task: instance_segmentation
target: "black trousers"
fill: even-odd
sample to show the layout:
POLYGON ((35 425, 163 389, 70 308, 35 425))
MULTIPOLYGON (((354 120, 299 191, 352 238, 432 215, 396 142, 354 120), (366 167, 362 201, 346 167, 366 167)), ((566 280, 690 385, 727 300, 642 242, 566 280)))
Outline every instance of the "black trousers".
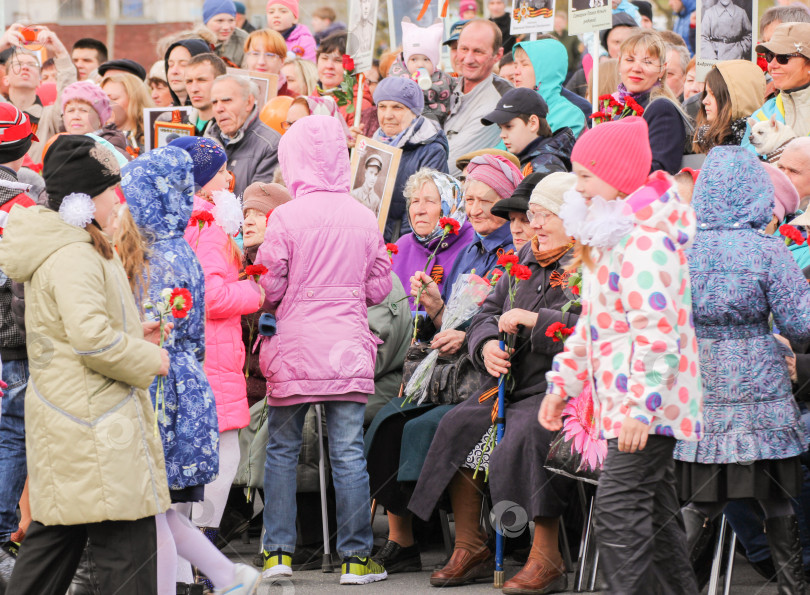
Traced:
POLYGON ((69 587, 85 545, 89 541, 88 547, 93 571, 101 593, 107 595, 157 595, 156 532, 155 517, 147 517, 134 521, 109 521, 79 525, 64 526, 60 525, 46 526, 36 521, 32 522, 23 542, 6 592, 15 595, 64 595, 69 587))
POLYGON ((687 555, 684 528, 676 492, 673 453, 676 439, 662 436, 649 436, 645 449, 632 453, 618 451, 618 439, 608 439, 608 452, 600 478, 596 497, 595 518, 596 535, 602 567, 608 587, 605 593, 627 595, 655 593, 685 595, 698 595, 696 580, 687 555))

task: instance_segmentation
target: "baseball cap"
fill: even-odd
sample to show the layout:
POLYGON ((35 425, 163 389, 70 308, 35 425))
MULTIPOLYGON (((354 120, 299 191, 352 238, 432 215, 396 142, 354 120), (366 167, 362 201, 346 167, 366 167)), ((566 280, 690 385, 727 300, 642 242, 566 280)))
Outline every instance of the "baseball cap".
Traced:
POLYGON ((810 59, 810 23, 800 23, 784 23, 777 26, 774 30, 771 38, 769 42, 756 45, 756 52, 761 53, 769 51, 775 54, 786 54, 797 53, 802 55, 806 58, 810 59))
POLYGON ((460 33, 463 28, 470 20, 461 20, 456 22, 451 26, 448 39, 444 41, 442 45, 448 45, 459 40, 460 33))
POLYGON ((501 98, 494 110, 481 119, 481 123, 486 126, 493 124, 504 124, 521 115, 536 115, 541 118, 545 118, 548 113, 548 106, 539 93, 531 89, 525 88, 518 88, 507 91, 501 98))

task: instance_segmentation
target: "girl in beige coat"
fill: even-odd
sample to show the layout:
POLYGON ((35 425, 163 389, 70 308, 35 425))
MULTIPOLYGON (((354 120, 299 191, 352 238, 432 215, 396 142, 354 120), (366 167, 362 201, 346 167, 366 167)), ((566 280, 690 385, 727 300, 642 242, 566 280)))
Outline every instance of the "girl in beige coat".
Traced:
POLYGON ((167 374, 169 363, 167 351, 159 349, 156 325, 142 326, 124 270, 108 238, 118 200, 114 189, 121 179, 115 156, 89 137, 69 135, 58 137, 45 154, 44 175, 50 207, 12 208, 0 247, 0 268, 15 281, 25 282, 27 343, 31 374, 26 395, 26 434, 32 523, 21 549, 7 592, 22 595, 65 594, 87 539, 102 593, 156 594, 155 515, 168 509, 169 499, 161 441, 153 429, 154 419, 147 389, 157 374, 167 374), (145 329, 153 342, 143 339, 145 329))

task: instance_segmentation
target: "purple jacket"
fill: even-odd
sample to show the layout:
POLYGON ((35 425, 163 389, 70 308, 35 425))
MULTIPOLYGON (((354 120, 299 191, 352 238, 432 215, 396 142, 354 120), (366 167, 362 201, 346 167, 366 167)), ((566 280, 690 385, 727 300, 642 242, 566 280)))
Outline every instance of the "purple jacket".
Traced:
POLYGON ((366 402, 368 394, 374 394, 374 370, 378 340, 369 329, 367 307, 382 302, 391 290, 390 262, 374 213, 350 196, 350 164, 344 129, 333 117, 312 115, 299 121, 283 136, 279 148, 279 162, 293 200, 274 209, 269 219, 264 241, 258 251, 256 262, 269 268, 260 281, 266 292, 266 306, 276 310, 277 333, 261 345, 260 365, 267 382, 269 405, 280 406, 332 400, 366 402))
MULTIPOLYGON (((406 289, 406 293, 409 293, 410 279, 416 271, 423 271, 430 255, 436 247, 439 238, 434 239, 426 246, 418 242, 412 232, 401 237, 396 243, 399 249, 398 254, 394 255, 392 267, 406 289)), ((473 228, 469 222, 465 221, 461 227, 458 235, 448 235, 443 242, 443 246, 439 249, 431 266, 431 270, 437 265, 442 267, 443 273, 438 284, 440 293, 444 286, 444 282, 452 268, 457 257, 473 240, 475 236, 473 228)), ((414 299, 411 295, 409 299, 409 305, 412 311, 414 308, 414 299)))
POLYGON ((289 56, 290 52, 300 58, 314 62, 316 61, 316 45, 314 37, 308 28, 304 25, 298 24, 290 33, 286 39, 289 56))

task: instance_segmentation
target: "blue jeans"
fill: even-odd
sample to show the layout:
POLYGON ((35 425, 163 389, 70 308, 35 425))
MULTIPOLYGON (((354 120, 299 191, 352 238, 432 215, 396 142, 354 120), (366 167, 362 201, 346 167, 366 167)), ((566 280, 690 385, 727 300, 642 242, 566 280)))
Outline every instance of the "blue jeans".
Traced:
POLYGON ((24 401, 28 378, 28 360, 11 360, 3 362, 2 378, 9 386, 1 400, 2 410, 0 417, 0 542, 5 542, 18 527, 17 508, 24 486, 27 474, 25 440, 24 401))
MULTIPOLYGON (((369 482, 363 450, 363 424, 365 405, 353 402, 323 402, 327 425, 329 454, 336 497, 337 527, 337 550, 342 558, 354 556, 369 557, 373 544, 373 536, 371 527, 369 482)), ((269 407, 267 456, 265 466, 265 506, 263 516, 265 531, 263 546, 266 551, 280 550, 294 554, 296 539, 296 472, 302 441, 302 429, 309 404, 289 406, 269 407)))

